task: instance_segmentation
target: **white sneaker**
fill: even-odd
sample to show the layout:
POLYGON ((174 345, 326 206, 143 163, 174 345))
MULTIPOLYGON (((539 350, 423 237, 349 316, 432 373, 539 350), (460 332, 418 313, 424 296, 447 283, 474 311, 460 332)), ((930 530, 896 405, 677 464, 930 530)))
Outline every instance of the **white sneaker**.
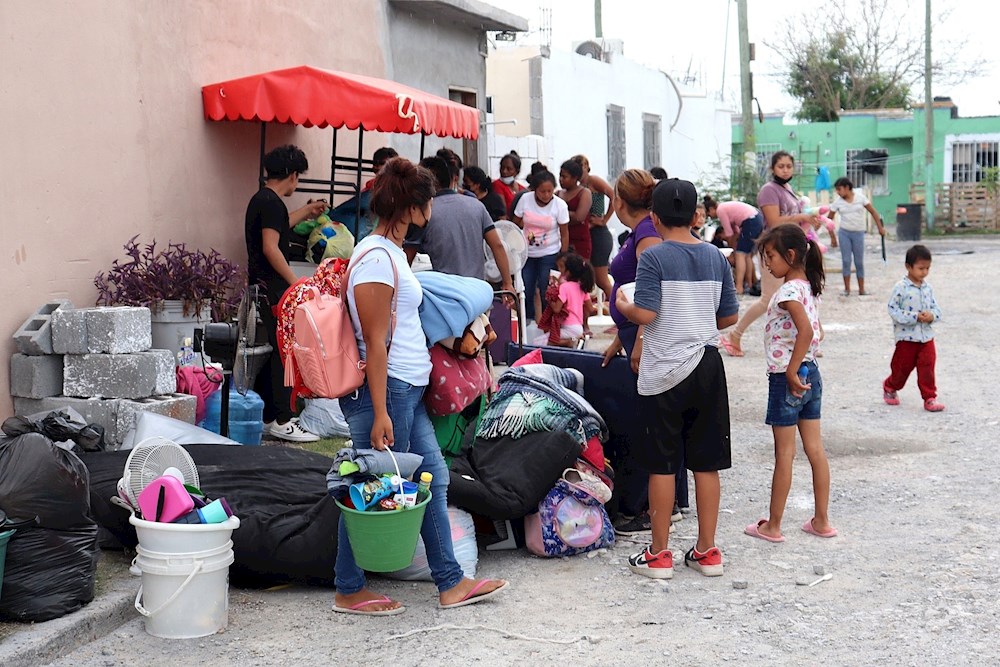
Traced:
POLYGON ((269 432, 274 437, 291 442, 314 442, 320 440, 319 436, 303 429, 299 424, 297 420, 292 419, 284 424, 275 423, 270 427, 269 432))

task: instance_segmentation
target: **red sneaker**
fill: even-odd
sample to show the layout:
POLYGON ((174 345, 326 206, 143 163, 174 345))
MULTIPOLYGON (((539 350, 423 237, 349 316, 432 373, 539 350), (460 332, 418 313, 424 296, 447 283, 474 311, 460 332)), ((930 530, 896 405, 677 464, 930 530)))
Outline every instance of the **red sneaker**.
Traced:
POLYGON ((628 558, 629 567, 634 573, 654 579, 671 579, 673 575, 673 559, 672 552, 668 549, 652 554, 647 546, 643 551, 633 555, 628 558))
POLYGON ((945 406, 937 401, 935 398, 931 398, 924 401, 924 409, 931 412, 939 412, 945 410, 945 406))
POLYGON ((685 555, 685 565, 701 573, 702 575, 711 577, 723 575, 723 560, 721 552, 717 547, 712 547, 703 554, 697 552, 693 546, 685 555))

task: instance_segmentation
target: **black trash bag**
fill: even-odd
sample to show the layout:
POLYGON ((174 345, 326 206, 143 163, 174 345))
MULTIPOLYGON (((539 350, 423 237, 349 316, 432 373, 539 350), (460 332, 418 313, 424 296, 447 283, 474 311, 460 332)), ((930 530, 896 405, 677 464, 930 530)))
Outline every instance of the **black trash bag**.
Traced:
MULTIPOLYGON (((0 440, 0 509, 10 517, 25 518, 37 517, 37 526, 18 529, 8 544, 0 600, 0 617, 17 621, 38 622, 54 619, 81 608, 93 599, 98 556, 97 525, 90 513, 89 474, 83 463, 75 454, 56 445, 53 440, 39 432, 28 432, 16 437, 0 440)), ((5 432, 18 430, 23 422, 9 418, 2 426, 5 432)))
POLYGON ((102 451, 106 448, 104 438, 105 432, 104 427, 99 424, 87 424, 79 415, 75 417, 65 410, 56 410, 50 412, 40 419, 23 416, 17 416, 5 420, 1 428, 6 435, 11 438, 30 433, 41 433, 54 442, 73 441, 82 451, 102 451))
MULTIPOLYGON (((327 493, 326 478, 331 462, 330 457, 289 447, 256 447, 196 444, 183 446, 198 467, 201 490, 211 498, 225 498, 240 520, 240 526, 232 535, 235 560, 229 571, 232 586, 265 587, 288 582, 333 586, 340 512, 334 501, 327 493)), ((135 547, 137 536, 126 511, 108 501, 117 494, 116 486, 129 451, 85 453, 80 457, 90 471, 92 511, 97 522, 124 547, 135 547)))

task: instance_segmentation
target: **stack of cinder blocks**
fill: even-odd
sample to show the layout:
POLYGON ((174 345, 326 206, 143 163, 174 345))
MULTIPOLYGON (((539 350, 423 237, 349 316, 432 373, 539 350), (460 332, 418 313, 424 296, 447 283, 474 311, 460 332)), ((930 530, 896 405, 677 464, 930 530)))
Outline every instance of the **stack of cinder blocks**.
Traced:
POLYGON ((104 425, 109 446, 119 446, 140 412, 152 412, 194 423, 196 399, 189 395, 176 393, 175 359, 172 351, 151 349, 150 309, 138 307, 104 307, 75 309, 67 302, 46 303, 13 335, 20 351, 11 358, 11 389, 16 414, 25 415, 71 406, 89 422, 104 425))

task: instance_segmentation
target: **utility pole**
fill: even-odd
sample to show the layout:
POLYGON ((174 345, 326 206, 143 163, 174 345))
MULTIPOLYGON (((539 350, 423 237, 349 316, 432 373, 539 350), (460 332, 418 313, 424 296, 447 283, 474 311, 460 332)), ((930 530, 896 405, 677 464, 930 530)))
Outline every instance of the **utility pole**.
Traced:
POLYGON ((934 134, 933 111, 932 82, 932 53, 931 30, 931 0, 926 0, 925 11, 925 173, 924 177, 925 185, 925 207, 927 226, 929 230, 934 228, 935 198, 934 169, 934 134))
POLYGON ((752 109, 752 76, 750 71, 751 51, 748 34, 747 0, 736 0, 738 9, 738 31, 740 66, 741 90, 742 124, 744 156, 744 168, 756 171, 756 145, 752 109))
POLYGON ((595 24, 595 37, 599 39, 603 38, 602 21, 602 4, 601 0, 594 0, 595 24))

